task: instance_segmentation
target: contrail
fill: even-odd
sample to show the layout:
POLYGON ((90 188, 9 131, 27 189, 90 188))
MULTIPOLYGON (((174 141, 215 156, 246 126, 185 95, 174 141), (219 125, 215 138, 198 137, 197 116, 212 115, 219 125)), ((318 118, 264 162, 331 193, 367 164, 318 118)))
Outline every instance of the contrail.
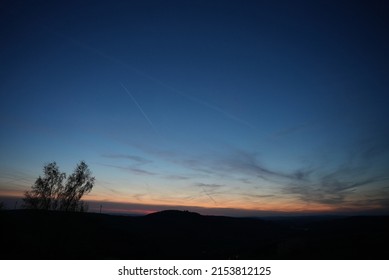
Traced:
MULTIPOLYGON (((228 118, 246 126, 252 129, 256 129, 256 127, 250 123, 224 110, 217 106, 211 104, 201 99, 199 99, 191 95, 186 94, 175 90, 175 92, 195 102, 211 109, 223 115, 228 118)), ((171 90, 173 90, 172 87, 171 90)))
POLYGON ((216 204, 217 204, 217 203, 210 194, 206 191, 204 187, 202 187, 202 188, 204 192, 209 198, 210 199, 216 204))
POLYGON ((146 120, 150 125, 155 132, 157 132, 155 128, 155 127, 150 119, 144 111, 133 95, 130 92, 121 82, 120 84, 122 87, 126 92, 132 100, 136 105, 146 120))
MULTIPOLYGON (((148 79, 156 84, 169 90, 174 93, 192 101, 200 105, 204 106, 221 114, 225 117, 229 119, 239 123, 251 129, 257 130, 257 127, 247 121, 240 118, 235 115, 224 110, 219 107, 209 103, 206 101, 184 92, 177 89, 146 73, 115 57, 107 54, 84 43, 72 37, 66 35, 55 30, 47 25, 38 23, 38 25, 43 26, 48 32, 52 33, 57 36, 65 39, 80 47, 89 51, 105 59, 121 66, 130 70, 135 73, 148 79)), ((122 86, 127 92, 131 98, 135 102, 142 113, 150 124, 150 121, 145 114, 133 97, 126 88, 122 84, 122 86)))

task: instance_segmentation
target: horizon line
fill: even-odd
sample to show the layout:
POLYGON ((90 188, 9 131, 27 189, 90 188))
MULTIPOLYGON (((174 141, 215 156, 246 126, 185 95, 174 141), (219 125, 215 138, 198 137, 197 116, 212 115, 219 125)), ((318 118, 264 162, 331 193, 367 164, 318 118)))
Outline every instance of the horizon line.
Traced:
MULTIPOLYGON (((286 217, 309 216, 378 216, 389 215, 389 211, 385 209, 368 209, 354 210, 324 211, 287 211, 274 210, 272 211, 266 210, 233 208, 213 207, 208 207, 181 205, 146 204, 127 202, 121 202, 98 200, 85 200, 88 204, 88 213, 100 213, 100 207, 102 205, 101 214, 132 216, 140 216, 163 211, 172 210, 194 212, 206 216, 217 216, 258 218, 275 217, 286 217)), ((5 203, 3 210, 18 210, 25 209, 19 203, 23 198, 22 196, 0 195, 0 202, 5 203)))

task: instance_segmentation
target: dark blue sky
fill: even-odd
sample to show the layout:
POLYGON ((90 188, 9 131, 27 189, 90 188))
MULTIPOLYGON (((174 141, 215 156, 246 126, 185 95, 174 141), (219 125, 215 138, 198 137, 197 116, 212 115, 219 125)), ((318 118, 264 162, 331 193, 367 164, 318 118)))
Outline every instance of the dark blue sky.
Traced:
POLYGON ((2 132, 0 143, 0 195, 19 195, 31 186, 45 163, 55 161, 68 174, 79 160, 86 160, 98 181, 89 199, 137 204, 268 211, 304 212, 325 211, 341 212, 354 211, 387 211, 389 203, 389 146, 388 5, 383 1, 75 1, 5 1, 0 7, 0 24, 2 40, 0 51, 0 91, 1 97, 0 128, 2 132))

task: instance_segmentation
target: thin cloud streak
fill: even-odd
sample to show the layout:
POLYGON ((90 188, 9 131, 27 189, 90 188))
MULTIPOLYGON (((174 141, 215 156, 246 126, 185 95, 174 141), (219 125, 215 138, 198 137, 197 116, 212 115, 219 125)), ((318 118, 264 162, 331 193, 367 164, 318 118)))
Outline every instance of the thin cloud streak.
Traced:
POLYGON ((173 180, 187 180, 191 178, 187 176, 175 175, 169 175, 165 176, 166 179, 173 180))
POLYGON ((389 177, 374 177, 366 179, 356 179, 352 181, 343 181, 339 178, 329 174, 318 179, 318 182, 312 182, 309 184, 300 184, 302 185, 291 184, 283 188, 283 193, 288 194, 296 195, 300 200, 309 203, 316 203, 340 206, 346 202, 347 198, 355 192, 358 188, 366 186, 370 184, 381 182, 388 181, 389 177))
POLYGON ((139 156, 123 154, 104 154, 101 156, 105 158, 116 159, 127 159, 136 162, 140 164, 143 164, 152 163, 153 161, 139 156))
POLYGON ((198 183, 194 185, 201 187, 214 188, 219 188, 224 186, 225 185, 217 184, 208 184, 202 183, 198 183))
POLYGON ((105 164, 99 163, 101 165, 118 169, 124 171, 132 173, 138 175, 148 175, 152 176, 157 175, 157 173, 151 172, 143 169, 131 167, 118 166, 118 165, 105 164))

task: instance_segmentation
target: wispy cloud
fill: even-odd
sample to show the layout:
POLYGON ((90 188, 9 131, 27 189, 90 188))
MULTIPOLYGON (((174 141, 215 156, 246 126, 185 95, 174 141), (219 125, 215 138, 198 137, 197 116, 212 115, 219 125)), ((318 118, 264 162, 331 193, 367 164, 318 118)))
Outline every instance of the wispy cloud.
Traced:
MULTIPOLYGON (((377 188, 382 190, 389 180, 388 171, 389 166, 382 161, 387 155, 389 151, 389 138, 387 134, 381 135, 369 135, 362 139, 358 139, 343 151, 343 157, 340 161, 338 157, 333 161, 326 159, 324 163, 320 161, 320 157, 316 159, 316 166, 309 168, 302 168, 296 171, 292 174, 286 176, 290 180, 285 180, 286 183, 282 189, 284 193, 294 195, 300 200, 307 203, 317 203, 342 207, 349 204, 353 201, 360 199, 359 203, 362 203, 364 199, 378 205, 382 202, 386 203, 389 195, 382 193, 373 199, 361 198, 357 194, 366 191, 368 194, 373 192, 373 185, 377 188)), ((367 202, 363 207, 369 207, 367 202)))
POLYGON ((243 175, 249 176, 249 178, 239 178, 239 180, 245 179, 246 182, 250 182, 250 180, 254 180, 259 178, 270 182, 283 183, 291 180, 296 181, 303 181, 308 179, 311 170, 300 169, 290 173, 274 169, 269 168, 264 164, 259 161, 256 153, 252 153, 245 151, 236 149, 228 154, 224 155, 220 157, 216 157, 211 164, 211 168, 220 172, 224 174, 228 174, 243 175))
POLYGON ((252 180, 251 180, 247 178, 240 178, 237 180, 246 184, 251 185, 253 183, 252 180))
POLYGON ((104 154, 101 156, 105 158, 116 159, 125 159, 130 160, 137 163, 142 164, 152 163, 153 161, 139 156, 124 154, 104 154))
MULTIPOLYGON (((146 153, 147 153, 195 172, 196 176, 197 177, 229 178, 247 184, 251 184, 259 178, 272 182, 276 181, 295 180, 300 181, 307 180, 312 170, 304 169, 299 169, 291 173, 284 172, 268 168, 258 160, 256 153, 252 153, 238 149, 232 148, 222 153, 215 153, 209 152, 202 155, 187 155, 183 153, 176 153, 172 151, 165 151, 140 145, 136 146, 146 153)), ((195 175, 187 176, 193 178, 195 175)))
POLYGON ((122 166, 107 164, 99 164, 101 165, 114 168, 127 172, 137 175, 148 175, 152 176, 157 175, 157 173, 151 172, 143 169, 127 166, 122 166))
POLYGON ((389 215, 389 191, 384 189, 380 189, 367 193, 363 195, 358 199, 352 200, 348 200, 341 203, 343 204, 336 205, 340 212, 346 213, 351 211, 356 214, 360 213, 361 214, 380 214, 389 215))
POLYGON ((332 192, 324 188, 317 188, 310 186, 289 186, 284 188, 284 193, 290 195, 297 195, 298 199, 302 201, 307 203, 311 203, 330 204, 330 205, 337 204, 341 204, 344 200, 346 196, 346 193, 338 192, 332 192))
POLYGON ((219 188, 224 186, 225 185, 219 184, 212 184, 200 183, 196 183, 195 185, 200 187, 215 188, 219 188))
POLYGON ((191 178, 189 176, 173 175, 169 175, 165 176, 166 179, 173 180, 187 180, 191 178))
MULTIPOLYGON (((257 153, 239 149, 232 147, 221 152, 209 152, 202 155, 193 155, 168 152, 159 152, 154 149, 149 152, 155 156, 185 168, 197 175, 189 176, 188 180, 195 180, 199 183, 194 183, 212 202, 216 203, 220 188, 223 187, 223 192, 233 193, 245 197, 242 193, 246 193, 253 198, 263 199, 281 196, 291 196, 301 202, 309 204, 321 204, 342 207, 355 200, 361 190, 368 190, 372 185, 384 187, 384 181, 389 180, 384 169, 385 166, 375 161, 380 159, 382 153, 387 153, 389 145, 372 139, 359 145, 355 145, 344 151, 345 155, 341 157, 337 157, 335 161, 328 160, 328 154, 322 159, 318 157, 306 165, 298 166, 292 171, 279 170, 271 168, 264 163, 257 153), (265 181, 270 185, 265 188, 261 185, 257 190, 261 190, 261 194, 243 190, 253 184, 257 185, 265 181), (214 180, 226 180, 246 183, 247 186, 237 185, 225 186, 214 180), (205 179, 213 183, 208 183, 205 179)), ((376 203, 383 203, 387 201, 383 196, 380 201, 378 196, 368 200, 376 203)), ((142 150, 147 153, 147 149, 142 150)))
POLYGON ((357 156, 361 160, 366 160, 375 159, 389 153, 389 126, 382 128, 378 131, 373 130, 371 133, 363 135, 360 139, 358 139, 353 147, 353 154, 357 156))
POLYGON ((293 181, 287 186, 283 188, 284 193, 295 195, 301 200, 308 203, 316 203, 341 206, 347 199, 351 195, 359 188, 375 183, 389 180, 389 177, 377 176, 366 178, 349 178, 351 177, 344 178, 345 174, 338 171, 327 174, 309 182, 302 184, 297 184, 293 181))
POLYGON ((141 175, 157 175, 157 173, 152 172, 137 168, 127 167, 125 167, 121 169, 126 170, 127 170, 133 173, 141 175))
POLYGON ((293 126, 285 128, 275 132, 270 135, 269 136, 270 139, 274 139, 287 136, 294 133, 298 132, 313 126, 318 123, 316 122, 318 121, 309 121, 311 122, 307 122, 293 126))
POLYGON ((368 195, 363 198, 363 200, 360 200, 352 203, 351 205, 356 208, 364 209, 369 208, 375 208, 381 210, 387 211, 388 214, 389 212, 389 192, 381 192, 374 195, 368 195))
POLYGON ((276 197, 276 195, 271 194, 263 195, 248 193, 244 193, 246 194, 240 194, 242 195, 250 197, 259 198, 267 198, 276 197))

